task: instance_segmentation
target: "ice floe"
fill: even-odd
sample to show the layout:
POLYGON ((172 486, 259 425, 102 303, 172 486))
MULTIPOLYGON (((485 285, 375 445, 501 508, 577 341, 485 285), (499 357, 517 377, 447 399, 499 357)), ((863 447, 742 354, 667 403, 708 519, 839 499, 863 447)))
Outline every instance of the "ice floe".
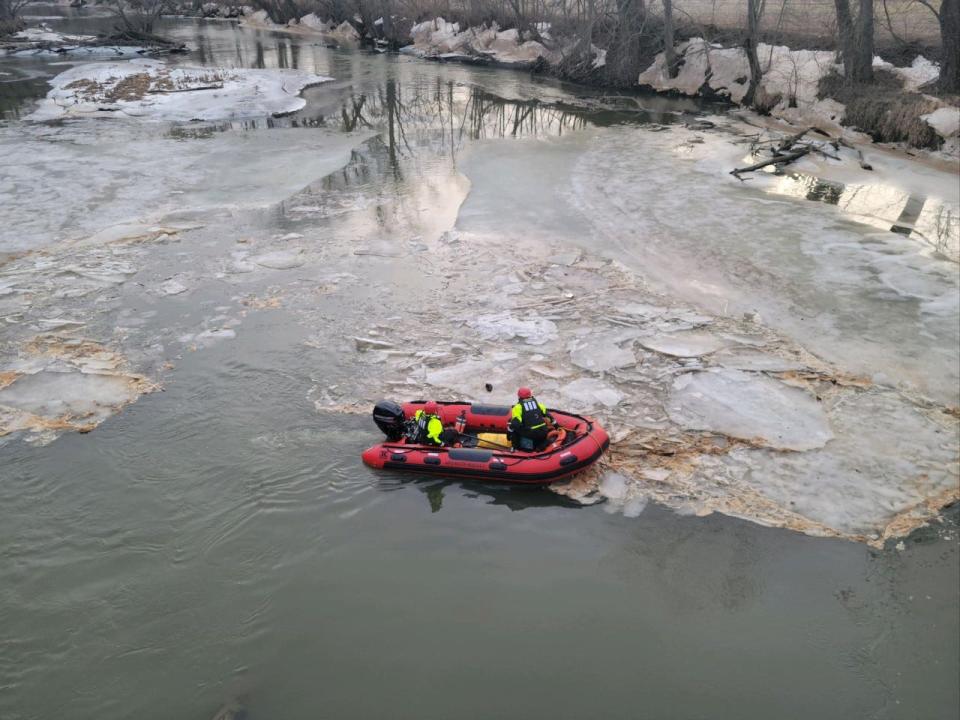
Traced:
POLYGON ((305 88, 332 79, 299 70, 276 69, 208 68, 174 67, 157 60, 140 59, 116 63, 95 63, 76 66, 58 75, 50 81, 53 88, 30 117, 35 120, 47 120, 64 117, 133 117, 157 120, 188 121, 192 120, 215 121, 289 114, 305 106, 306 101, 299 94, 305 88))
POLYGON ((489 340, 508 340, 518 337, 523 339, 528 345, 542 345, 557 337, 557 326, 553 321, 536 316, 521 318, 515 317, 508 312, 479 315, 467 323, 483 338, 489 340))
POLYGON ((723 338, 711 333, 692 331, 679 332, 662 334, 651 337, 643 337, 638 340, 645 348, 668 355, 679 357, 698 357, 712 353, 726 346, 728 342, 723 338))
POLYGON ((759 440, 770 447, 793 450, 808 450, 824 446, 833 436, 827 417, 817 400, 804 392, 767 377, 734 370, 718 370, 684 374, 675 381, 668 403, 668 411, 672 420, 682 427, 697 430, 710 430, 731 437, 747 440, 759 440))
POLYGON ((118 353, 96 342, 76 337, 53 334, 41 334, 24 343, 18 359, 7 363, 0 375, 0 437, 18 431, 32 433, 33 439, 43 442, 51 440, 59 430, 88 431, 144 393, 152 391, 156 386, 143 377, 129 372, 127 360, 118 353))

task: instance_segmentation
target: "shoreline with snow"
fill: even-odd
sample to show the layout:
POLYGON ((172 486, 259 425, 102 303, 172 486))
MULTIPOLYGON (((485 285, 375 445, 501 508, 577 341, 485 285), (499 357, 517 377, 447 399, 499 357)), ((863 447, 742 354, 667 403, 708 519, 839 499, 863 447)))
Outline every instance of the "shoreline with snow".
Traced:
MULTIPOLYGON (((853 123, 844 123, 846 106, 834 97, 819 97, 821 80, 839 69, 835 51, 796 49, 781 45, 758 44, 758 54, 764 73, 757 91, 765 98, 763 114, 741 105, 749 84, 749 66, 743 47, 727 47, 696 37, 676 43, 675 50, 680 65, 676 78, 668 77, 664 52, 639 74, 635 87, 659 93, 724 100, 754 114, 758 119, 768 116, 797 129, 814 127, 852 143, 871 144, 907 152, 919 149, 904 141, 878 142, 853 123)), ((521 32, 515 28, 501 28, 495 23, 465 28, 439 17, 412 25, 406 44, 397 50, 401 54, 443 62, 460 62, 560 75, 559 65, 576 51, 577 38, 551 35, 550 23, 538 23, 532 31, 521 32)), ((931 157, 954 162, 960 155, 960 108, 923 91, 923 87, 937 78, 939 66, 919 54, 908 67, 896 67, 876 56, 875 69, 888 72, 901 81, 903 92, 921 97, 933 107, 920 117, 938 138, 939 149, 923 149, 931 157)), ((381 50, 382 41, 375 39, 383 18, 376 20, 375 27, 364 35, 346 20, 338 25, 311 14, 285 24, 274 24, 263 10, 243 16, 239 23, 252 28, 297 34, 316 34, 335 44, 359 45, 365 38, 381 50)), ((606 49, 590 46, 591 70, 600 70, 606 63, 606 49)))
POLYGON ((130 57, 151 56, 185 52, 186 48, 183 44, 157 42, 153 44, 131 44, 128 39, 116 36, 67 34, 55 31, 45 23, 41 23, 36 27, 26 28, 11 35, 0 38, 0 58, 9 57, 88 57, 92 58, 111 57, 130 57))

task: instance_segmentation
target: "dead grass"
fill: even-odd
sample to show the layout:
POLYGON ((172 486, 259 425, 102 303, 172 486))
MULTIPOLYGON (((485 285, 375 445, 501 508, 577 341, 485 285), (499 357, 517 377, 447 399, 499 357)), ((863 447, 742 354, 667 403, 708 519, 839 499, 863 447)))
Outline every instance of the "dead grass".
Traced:
POLYGON ((832 97, 847 106, 841 123, 869 134, 875 142, 904 142, 916 148, 938 149, 943 141, 921 116, 937 109, 942 104, 921 94, 904 90, 901 81, 890 72, 880 70, 875 72, 876 81, 871 84, 848 83, 842 76, 835 72, 828 74, 821 80, 818 93, 821 98, 832 97))
POLYGON ((106 99, 112 102, 141 100, 146 95, 150 88, 152 80, 150 75, 146 73, 137 73, 123 78, 112 88, 106 94, 106 99))

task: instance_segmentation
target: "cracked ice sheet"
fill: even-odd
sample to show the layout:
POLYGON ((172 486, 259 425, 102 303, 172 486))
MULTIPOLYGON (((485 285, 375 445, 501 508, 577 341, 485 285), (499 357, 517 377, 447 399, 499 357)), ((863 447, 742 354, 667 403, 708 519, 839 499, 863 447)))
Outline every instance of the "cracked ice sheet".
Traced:
MULTIPOLYGON (((834 415, 849 405, 856 415, 873 411, 856 403, 863 384, 837 384, 828 378, 806 382, 786 371, 800 367, 814 378, 830 369, 754 321, 705 316, 642 289, 625 268, 587 258, 566 277, 552 277, 550 257, 556 255, 557 239, 541 244, 528 235, 521 249, 511 237, 461 234, 433 252, 434 272, 452 278, 471 309, 514 303, 497 315, 522 316, 517 308, 536 306, 538 298, 569 298, 550 316, 559 337, 575 337, 577 343, 600 339, 615 346, 637 336, 660 336, 668 327, 694 324, 704 345, 729 348, 714 361, 722 367, 689 374, 690 359, 655 353, 635 367, 593 371, 571 363, 568 344, 557 340, 534 346, 515 333, 482 337, 453 306, 433 323, 426 336, 414 318, 399 315, 376 327, 373 337, 387 350, 354 352, 355 363, 368 367, 351 389, 370 397, 468 399, 507 404, 516 385, 533 383, 540 398, 550 406, 595 415, 617 438, 646 421, 661 438, 676 438, 668 454, 644 456, 671 463, 640 467, 619 460, 622 444, 615 441, 610 466, 619 477, 594 479, 594 492, 609 498, 608 509, 636 516, 650 498, 681 511, 701 514, 718 511, 806 532, 871 539, 860 531, 866 526, 876 533, 914 503, 917 495, 902 492, 900 483, 909 481, 908 470, 888 452, 875 461, 882 480, 862 478, 854 471, 859 444, 834 437, 834 415), (850 523, 838 513, 830 514, 803 472, 823 463, 839 468, 836 483, 850 499, 850 523), (501 279, 508 270, 525 276, 526 293, 504 296, 501 279), (764 373, 722 368, 724 362, 784 374, 794 387, 764 373), (783 458, 797 470, 784 482, 773 463, 783 458), (409 337, 417 337, 416 352, 402 349, 409 337), (635 327, 604 325, 620 317, 635 327), (790 493, 802 495, 807 502, 798 508, 790 493), (482 388, 486 381, 495 387, 490 396, 482 388), (474 249, 467 257, 459 250, 462 246, 474 249), (551 369, 547 374, 535 373, 534 367, 551 369), (820 404, 816 394, 832 399, 820 404)), ((917 405, 897 392, 880 389, 889 396, 886 410, 892 418, 919 412, 917 405)), ((317 409, 341 408, 334 398, 317 393, 317 409)), ((930 432, 918 435, 917 452, 931 441, 930 432)), ((942 481, 927 488, 935 497, 945 487, 942 481)), ((547 315, 550 305, 542 302, 537 311, 547 315)), ((944 414, 946 430, 956 422, 944 414)), ((877 444, 887 442, 878 431, 877 444)))
POLYGON ((230 130, 187 142, 168 135, 162 126, 136 123, 103 123, 88 119, 55 126, 25 124, 0 126, 0 193, 11 201, 0 203, 0 253, 26 251, 96 233, 109 226, 139 218, 158 218, 170 212, 269 205, 279 201, 346 164, 352 149, 363 142, 366 136, 290 128, 230 130))
MULTIPOLYGON (((616 258, 641 273, 654 287, 679 296, 717 314, 759 313, 759 318, 845 371, 888 381, 954 405, 960 402, 960 367, 955 349, 960 343, 959 279, 955 264, 932 256, 923 242, 846 221, 833 205, 772 196, 730 177, 727 172, 741 161, 743 149, 719 133, 696 133, 680 128, 654 134, 634 127, 596 130, 594 144, 576 157, 569 186, 558 188, 570 205, 561 214, 580 217, 570 223, 590 223, 577 239, 586 249, 616 258), (633 189, 641 185, 646 189, 640 196, 633 189), (689 143, 697 135, 703 142, 689 143)), ((505 182, 499 192, 508 197, 513 189, 505 182)), ((558 185, 555 173, 543 180, 558 185)), ((530 176, 530 171, 517 167, 516 172, 530 176)))
MULTIPOLYGON (((616 492, 624 512, 635 513, 648 497, 685 512, 722 512, 815 534, 833 534, 866 539, 857 528, 870 526, 877 532, 909 510, 915 498, 901 492, 901 485, 911 480, 889 455, 877 457, 883 480, 865 484, 853 468, 858 446, 835 438, 834 415, 866 391, 870 381, 845 382, 842 368, 831 367, 763 324, 765 307, 748 319, 702 313, 649 290, 631 267, 598 258, 596 245, 560 273, 550 259, 567 255, 592 235, 580 229, 609 222, 610 234, 626 235, 632 249, 641 242, 667 244, 672 237, 666 232, 638 239, 629 236, 633 218, 617 208, 564 202, 563 189, 576 165, 595 150, 576 136, 552 142, 550 156, 541 169, 529 158, 527 143, 473 148, 460 166, 471 182, 471 194, 462 207, 452 248, 470 248, 470 253, 433 253, 434 271, 457 285, 459 297, 470 297, 469 311, 482 313, 488 306, 516 318, 533 312, 557 325, 559 338, 589 339, 617 329, 606 324, 640 326, 639 339, 677 333, 705 333, 695 353, 713 349, 717 357, 679 358, 648 352, 638 366, 624 369, 604 361, 605 373, 579 368, 571 361, 565 341, 529 348, 521 337, 490 339, 464 335, 457 306, 439 319, 431 331, 443 339, 418 342, 428 374, 409 373, 421 361, 384 354, 378 358, 376 373, 368 374, 376 395, 384 394, 376 375, 390 376, 392 367, 406 380, 385 392, 406 397, 459 393, 477 400, 482 381, 494 378, 494 397, 480 395, 487 402, 504 402, 524 367, 548 369, 525 377, 548 405, 595 414, 619 438, 638 425, 669 451, 660 456, 640 449, 652 466, 622 464, 620 450, 634 442, 631 437, 614 445, 611 463, 626 478, 624 490, 616 492), (743 378, 748 391, 727 392, 736 416, 715 412, 707 424, 692 416, 665 416, 676 376, 702 366, 732 365, 749 371, 722 370, 719 376, 743 378), (837 485, 847 486, 857 523, 823 512, 798 471, 786 486, 809 500, 802 513, 795 510, 795 501, 776 493, 777 470, 761 464, 767 456, 793 459, 799 468, 825 459, 845 473, 837 485), (726 465, 735 458, 748 458, 754 469, 748 478, 733 475, 726 465), (799 368, 818 380, 799 382, 788 372, 799 368), (810 449, 772 452, 763 446, 779 444, 810 449), (765 373, 781 373, 797 387, 790 387, 765 373), (821 407, 816 396, 835 397, 836 402, 821 407), (516 358, 496 360, 495 353, 515 352, 516 358), (460 337, 472 340, 457 350, 460 337), (503 215, 515 221, 504 229, 503 215), (686 425, 716 428, 694 431, 686 425)), ((882 387, 875 392, 889 393, 891 417, 923 411, 923 400, 882 387)), ((737 222, 746 246, 762 258, 770 241, 737 222)), ((689 264, 671 269, 706 287, 703 269, 689 264)), ((753 206, 739 187, 724 201, 741 212, 753 206)), ((806 204, 799 209, 828 226, 825 209, 806 204)), ((942 483, 921 493, 929 501, 941 496, 942 483)), ((945 428, 956 430, 956 420, 934 407, 945 419, 945 428)), ((393 329, 402 336, 415 330, 398 322, 393 329)), ((680 230, 690 212, 673 213, 680 230)), ((879 444, 884 445, 881 431, 867 428, 879 444)), ((583 477, 584 486, 596 488, 596 478, 583 477)), ((748 278, 764 276, 748 264, 748 278)), ((709 236, 694 223, 698 241, 709 236)), ((914 525, 923 521, 922 513, 910 517, 914 525)), ((769 258, 779 264, 784 258, 773 252, 769 258)))
POLYGON ((737 448, 727 456, 706 464, 702 470, 703 474, 731 474, 782 506, 849 536, 872 540, 883 539, 898 517, 931 498, 956 496, 958 483, 957 428, 955 421, 938 410, 928 410, 907 404, 895 393, 879 389, 855 394, 835 403, 828 413, 835 436, 823 448, 803 453, 778 453, 737 448))
POLYGON ((679 426, 696 430, 709 430, 731 437, 746 440, 758 439, 773 448, 803 451, 822 447, 833 437, 827 417, 815 399, 803 391, 762 375, 755 375, 736 370, 719 370, 686 374, 676 378, 669 400, 668 411, 672 420, 679 426))
POLYGON ((60 430, 88 431, 144 394, 157 388, 141 376, 130 372, 127 359, 117 352, 90 340, 54 334, 37 335, 21 346, 19 359, 6 365, 0 376, 0 437, 20 431, 29 433, 31 441, 45 443, 53 439, 60 430))

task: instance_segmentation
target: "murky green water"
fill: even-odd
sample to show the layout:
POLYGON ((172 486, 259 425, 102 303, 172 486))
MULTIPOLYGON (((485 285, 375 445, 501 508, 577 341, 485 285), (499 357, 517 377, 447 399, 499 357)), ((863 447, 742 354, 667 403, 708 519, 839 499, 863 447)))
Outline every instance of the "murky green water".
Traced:
MULTIPOLYGON (((243 697, 251 718, 790 718, 796 717, 952 718, 959 706, 957 513, 889 550, 808 537, 720 516, 685 517, 651 504, 637 519, 576 505, 547 492, 376 475, 359 464, 359 453, 377 437, 368 418, 316 411, 317 394, 347 401, 358 370, 344 337, 373 317, 382 321, 427 307, 449 283, 415 247, 458 221, 463 227, 490 221, 481 198, 460 207, 467 191, 457 166, 471 151, 513 138, 542 143, 541 178, 561 177, 592 131, 626 119, 589 93, 503 71, 433 65, 398 57, 323 49, 307 39, 244 31, 226 23, 179 23, 172 29, 198 49, 182 63, 305 68, 337 79, 307 92, 308 107, 290 117, 264 122, 145 129, 68 122, 28 141, 83 154, 91 168, 88 212, 51 208, 36 220, 23 215, 22 227, 39 246, 79 224, 92 230, 128 217, 138 203, 205 224, 179 242, 129 252, 148 260, 127 283, 96 295, 86 334, 120 340, 143 370, 170 363, 162 392, 147 395, 88 435, 68 434, 39 447, 15 440, 0 447, 0 718, 209 718, 227 698, 243 697), (311 264, 238 282, 228 267, 236 239, 302 234, 311 264), (116 169, 101 134, 135 148, 157 185, 118 182, 97 190, 96 169, 116 169), (281 308, 248 312, 237 298, 266 297, 281 289, 281 308), (155 287, 173 275, 191 285, 190 293, 160 298, 155 287), (205 344, 201 331, 238 326, 235 340, 205 344)), ((558 213, 543 217, 532 204, 551 190, 545 183, 498 205, 515 226, 535 225, 557 233, 589 232, 558 213)), ((645 98, 631 122, 674 122, 694 104, 645 98)), ((37 294, 31 319, 70 312, 70 297, 37 294)), ((19 87, 2 95, 10 134, 33 91, 19 87)), ((47 62, 18 64, 41 77, 55 72, 47 62)), ((12 344, 18 330, 12 323, 1 339, 12 344)))

